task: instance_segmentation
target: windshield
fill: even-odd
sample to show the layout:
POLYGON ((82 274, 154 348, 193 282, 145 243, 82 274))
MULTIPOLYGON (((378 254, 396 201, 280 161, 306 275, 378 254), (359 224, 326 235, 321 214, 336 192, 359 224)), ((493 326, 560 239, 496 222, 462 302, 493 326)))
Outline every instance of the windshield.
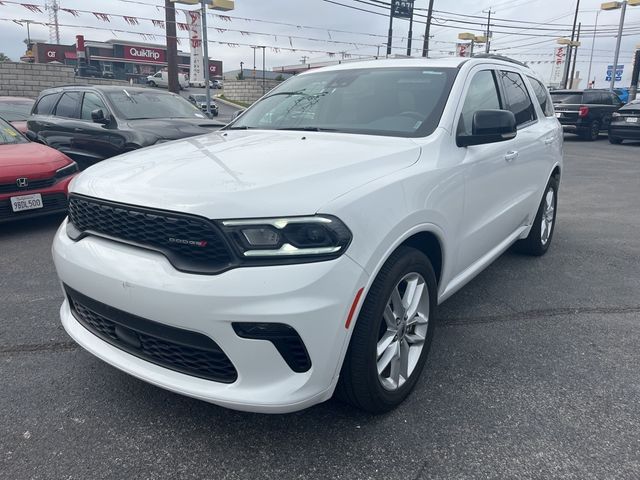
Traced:
POLYGON ((34 103, 34 100, 14 100, 6 102, 0 102, 0 117, 8 121, 25 121, 29 116, 34 103))
POLYGON ((405 68, 369 68, 309 73, 291 78, 254 105, 227 128, 233 129, 308 130, 411 137, 426 136, 434 131, 439 121, 457 69, 443 68, 405 68))
POLYGON ((556 104, 582 104, 582 93, 554 92, 550 92, 552 97, 553 103, 556 104))
POLYGON ((205 118, 198 108, 186 100, 178 96, 165 93, 132 91, 123 90, 110 92, 107 95, 117 113, 126 120, 145 119, 172 118, 205 118))
POLYGON ((22 136, 19 132, 4 120, 0 119, 0 145, 14 144, 27 143, 26 138, 22 136))

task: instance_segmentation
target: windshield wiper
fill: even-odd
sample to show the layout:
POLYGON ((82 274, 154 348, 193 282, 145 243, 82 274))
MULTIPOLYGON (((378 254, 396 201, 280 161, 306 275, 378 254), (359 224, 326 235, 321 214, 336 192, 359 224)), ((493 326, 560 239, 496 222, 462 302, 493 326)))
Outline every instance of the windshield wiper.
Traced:
POLYGON ((325 91, 312 94, 306 93, 302 91, 287 91, 285 92, 277 92, 272 94, 265 97, 265 99, 275 96, 286 95, 292 96, 294 95, 298 95, 308 97, 316 97, 325 95, 329 92, 325 91))
POLYGON ((277 128, 276 130, 301 131, 305 131, 326 132, 334 132, 339 130, 332 128, 327 128, 312 126, 305 126, 303 127, 293 127, 277 128))
POLYGON ((232 126, 230 127, 225 128, 225 130, 246 130, 251 129, 256 127, 242 126, 232 126))

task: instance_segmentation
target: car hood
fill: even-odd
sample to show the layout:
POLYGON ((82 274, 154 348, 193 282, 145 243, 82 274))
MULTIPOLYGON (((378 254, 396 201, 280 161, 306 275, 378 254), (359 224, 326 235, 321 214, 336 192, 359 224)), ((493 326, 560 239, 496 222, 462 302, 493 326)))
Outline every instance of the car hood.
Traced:
POLYGON ((16 177, 26 177, 34 179, 43 178, 48 178, 54 175, 56 170, 70 164, 72 161, 66 156, 60 152, 49 147, 33 142, 9 145, 0 145, 0 184, 15 182, 16 177))
POLYGON ((131 120, 127 121, 127 126, 137 132, 165 140, 172 140, 185 138, 198 135, 202 135, 221 128, 225 125, 219 122, 208 120, 203 114, 203 118, 180 118, 158 119, 151 119, 131 120))
POLYGON ((224 131, 136 151, 101 162, 79 175, 71 188, 73 192, 123 203, 180 211, 219 219, 312 214, 335 198, 353 189, 415 163, 420 156, 420 148, 412 139, 318 132, 255 131, 224 131))

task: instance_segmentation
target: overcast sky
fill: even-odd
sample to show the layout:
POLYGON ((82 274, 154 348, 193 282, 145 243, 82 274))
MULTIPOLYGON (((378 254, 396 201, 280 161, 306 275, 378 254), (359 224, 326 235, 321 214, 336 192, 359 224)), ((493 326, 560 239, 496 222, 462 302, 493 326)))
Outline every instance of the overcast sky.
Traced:
MULTIPOLYGON (((228 21, 215 17, 209 19, 211 39, 225 44, 210 44, 210 58, 223 60, 225 71, 238 69, 242 60, 247 68, 253 67, 253 50, 248 46, 230 46, 226 44, 266 45, 266 68, 300 63, 301 57, 306 56, 308 62, 328 60, 328 52, 336 52, 336 58, 342 56, 341 52, 352 56, 377 54, 376 45, 385 45, 388 26, 387 17, 343 7, 324 0, 236 0, 236 10, 227 13, 232 19, 228 21), (259 22, 255 20, 289 23, 298 26, 290 26, 259 22), (239 32, 220 32, 214 28, 233 29, 239 32), (235 17, 247 17, 254 21, 241 20, 235 17), (339 33, 336 29, 357 33, 339 33), (321 52, 304 52, 304 48, 321 52), (266 33, 270 36, 258 35, 254 32, 266 33), (296 48, 295 53, 284 48, 296 48), (278 53, 270 47, 281 48, 278 53), (360 33, 375 34, 367 36, 360 33)), ((435 0, 435 9, 469 15, 484 15, 483 11, 491 7, 497 23, 506 23, 501 19, 522 20, 565 25, 572 23, 576 0, 435 0)), ((164 31, 147 20, 140 20, 139 25, 130 25, 122 18, 113 15, 107 23, 88 13, 81 13, 76 17, 62 10, 59 15, 61 27, 61 43, 72 44, 76 34, 84 34, 87 40, 117 39, 163 43, 164 31), (137 33, 153 34, 157 38, 146 40, 137 33)), ((505 33, 495 33, 491 47, 520 60, 532 62, 551 61, 556 37, 563 35, 562 31, 544 31, 509 29, 495 26, 493 30, 548 35, 544 37, 509 35, 505 33)), ((164 5, 164 0, 138 0, 151 5, 136 4, 129 0, 59 0, 61 7, 66 8, 164 20, 164 10, 152 5, 164 5)), ((431 47, 435 56, 443 56, 454 50, 457 34, 463 31, 481 34, 482 26, 469 24, 452 27, 449 21, 442 25, 441 14, 436 13, 431 47)), ((26 27, 0 20, 0 50, 16 61, 23 53, 26 27)), ((613 63, 614 33, 607 37, 597 38, 591 78, 596 77, 597 85, 603 87, 606 66, 613 63)), ((32 13, 23 6, 5 2, 0 8, 0 19, 27 19, 48 22, 48 13, 32 13)), ((640 42, 640 33, 623 36, 620 61, 625 67, 624 85, 629 85, 633 50, 640 42)), ((579 19, 591 32, 601 0, 582 0, 579 19)), ((394 20, 394 48, 394 53, 406 53, 408 21, 394 20)), ((590 33, 582 42, 578 55, 577 70, 584 79, 588 71, 592 40, 590 33)), ((627 33, 640 32, 640 8, 628 7, 626 21, 627 33)), ((610 29, 618 24, 620 10, 602 12, 599 16, 599 26, 610 29)), ((49 32, 46 26, 31 25, 32 39, 48 40, 49 32)), ((421 48, 424 24, 414 23, 413 48, 421 48)), ((350 0, 335 0, 336 2, 383 13, 383 10, 350 0)), ((531 66, 547 79, 550 74, 551 64, 535 63, 531 66)), ((426 8, 429 0, 416 0, 416 8, 426 8)), ((24 0, 25 3, 44 5, 45 0, 24 0)), ((459 17, 466 22, 481 21, 468 17, 459 17)), ((187 51, 188 43, 184 40, 179 48, 187 51)), ((178 11, 178 21, 184 22, 184 14, 178 11)), ((179 36, 187 37, 185 32, 179 32, 179 36)), ((261 67, 260 54, 257 63, 261 67)))

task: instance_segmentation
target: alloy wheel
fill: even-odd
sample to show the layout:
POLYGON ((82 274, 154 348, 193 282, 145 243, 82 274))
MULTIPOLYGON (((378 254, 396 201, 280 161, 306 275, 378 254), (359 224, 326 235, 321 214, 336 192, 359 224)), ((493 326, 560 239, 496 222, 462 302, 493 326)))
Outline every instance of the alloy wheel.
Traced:
POLYGON ((423 277, 419 273, 413 272, 407 274, 395 285, 386 304, 381 325, 376 351, 376 362, 379 381, 386 390, 393 391, 398 389, 407 381, 417 365, 423 349, 428 329, 429 315, 429 295, 427 286, 423 277))
POLYGON ((541 225, 541 241, 544 246, 548 243, 551 233, 555 217, 555 192, 553 188, 550 188, 545 195, 545 201, 542 214, 541 225))

